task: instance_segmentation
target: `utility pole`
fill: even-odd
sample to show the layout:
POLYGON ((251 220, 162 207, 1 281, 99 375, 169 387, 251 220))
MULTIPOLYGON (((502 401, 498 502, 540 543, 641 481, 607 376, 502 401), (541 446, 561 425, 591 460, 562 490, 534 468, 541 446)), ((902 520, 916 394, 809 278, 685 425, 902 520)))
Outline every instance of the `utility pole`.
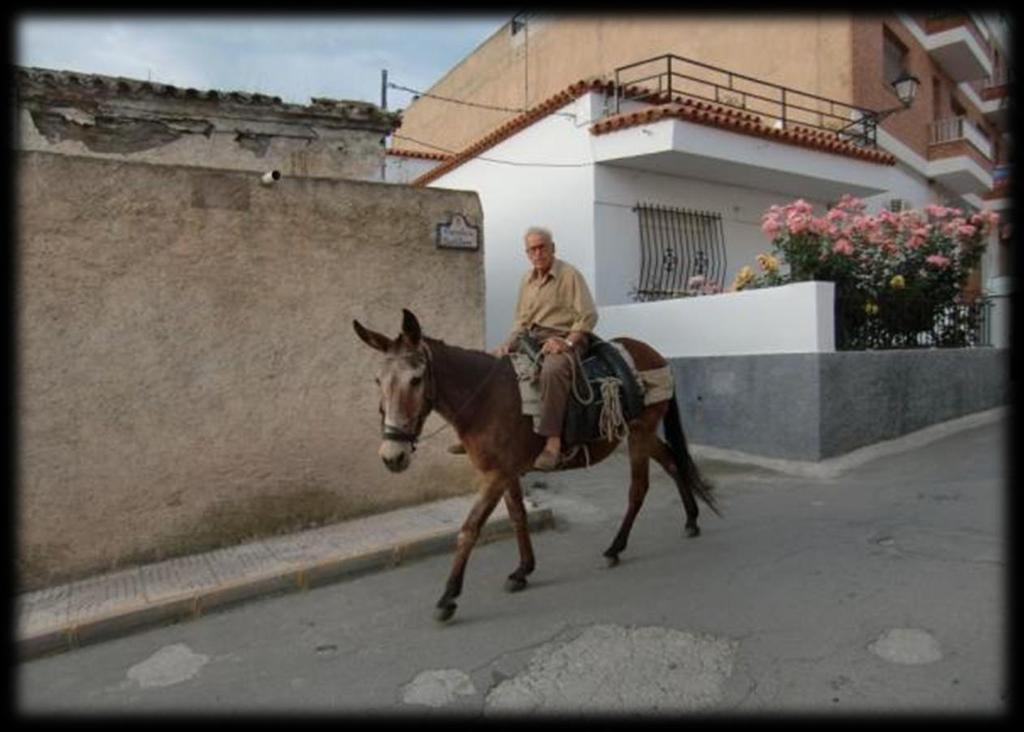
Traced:
MULTIPOLYGON (((381 69, 381 107, 382 111, 387 111, 387 76, 388 74, 386 69, 381 69)), ((383 152, 381 166, 381 181, 386 182, 387 178, 386 174, 387 164, 386 140, 387 136, 382 139, 382 144, 385 148, 383 152)))

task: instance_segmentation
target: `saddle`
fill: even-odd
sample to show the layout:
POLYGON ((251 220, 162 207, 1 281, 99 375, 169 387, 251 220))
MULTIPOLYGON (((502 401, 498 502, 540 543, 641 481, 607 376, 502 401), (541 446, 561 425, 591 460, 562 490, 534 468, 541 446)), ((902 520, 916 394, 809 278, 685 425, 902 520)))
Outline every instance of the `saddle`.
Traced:
MULTIPOLYGON (((620 439, 628 433, 627 423, 641 413, 645 406, 645 390, 625 350, 617 344, 590 334, 588 347, 579 360, 583 373, 576 373, 574 387, 571 391, 563 426, 562 441, 566 448, 603 439, 620 439)), ((526 334, 521 334, 516 350, 527 357, 531 364, 537 364, 542 357, 540 353, 541 343, 526 334)))

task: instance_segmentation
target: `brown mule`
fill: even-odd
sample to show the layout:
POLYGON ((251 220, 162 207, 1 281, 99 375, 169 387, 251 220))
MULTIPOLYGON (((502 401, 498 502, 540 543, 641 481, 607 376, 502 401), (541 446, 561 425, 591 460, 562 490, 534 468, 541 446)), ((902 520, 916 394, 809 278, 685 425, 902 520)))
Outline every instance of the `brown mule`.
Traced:
MULTIPOLYGON (((535 564, 519 477, 531 469, 544 444, 544 438, 533 432, 531 418, 522 415, 519 386, 509 359, 445 344, 441 341, 423 336, 418 320, 409 310, 403 310, 402 332, 393 340, 353 322, 355 331, 363 341, 386 356, 376 378, 381 391, 382 443, 378 453, 390 471, 399 472, 408 467, 426 417, 434 409, 454 428, 470 459, 486 480, 459 533, 454 564, 434 615, 441 621, 450 619, 458 607, 454 601, 460 594, 467 561, 485 523, 499 500, 503 499, 514 526, 520 557, 519 566, 509 575, 505 588, 513 592, 524 588, 535 564)), ((631 472, 628 508, 615 537, 604 555, 611 565, 617 564, 649 486, 649 462, 652 458, 674 479, 686 512, 685 532, 691 537, 699 534, 696 496, 718 514, 709 483, 703 480, 689 453, 674 398, 648 405, 629 425, 628 443, 631 472), (665 442, 657 434, 657 426, 664 420, 665 442)), ((640 371, 664 367, 667 361, 651 347, 634 339, 616 338, 629 352, 640 371)), ((602 440, 588 444, 590 465, 598 463, 614 451, 619 441, 602 440)), ((584 467, 589 458, 581 452, 559 469, 584 467)))

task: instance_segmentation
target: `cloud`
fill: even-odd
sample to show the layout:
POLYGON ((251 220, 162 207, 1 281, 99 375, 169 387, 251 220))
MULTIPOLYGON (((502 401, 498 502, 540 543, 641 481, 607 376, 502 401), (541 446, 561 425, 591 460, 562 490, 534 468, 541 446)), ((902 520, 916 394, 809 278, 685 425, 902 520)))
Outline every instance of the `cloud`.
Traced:
MULTIPOLYGON (((49 15, 20 18, 17 27, 17 64, 151 80, 180 86, 227 91, 250 91, 279 96, 286 102, 306 104, 312 96, 380 101, 381 69, 389 69, 389 81, 424 91, 508 20, 503 15, 458 16, 334 16, 246 17, 186 16, 133 18, 129 16, 56 17, 49 15)), ((389 90, 389 107, 405 106, 410 95, 389 90)))

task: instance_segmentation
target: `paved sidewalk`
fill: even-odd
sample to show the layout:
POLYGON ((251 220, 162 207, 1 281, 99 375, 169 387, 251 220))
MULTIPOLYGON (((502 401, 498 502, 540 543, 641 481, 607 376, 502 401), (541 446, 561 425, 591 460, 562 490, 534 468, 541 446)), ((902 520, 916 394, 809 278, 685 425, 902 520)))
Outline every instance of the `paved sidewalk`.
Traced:
MULTIPOLYGON (((264 595, 311 588, 362 572, 395 566, 408 559, 454 550, 458 532, 476 496, 469 495, 423 504, 314 529, 205 553, 144 565, 20 595, 17 599, 16 643, 20 659, 31 658, 122 635, 149 626, 194 618, 212 609, 264 595)), ((500 502, 482 531, 481 542, 513 535, 513 529, 504 504, 500 502)), ((527 519, 532 532, 554 525, 551 509, 539 507, 526 497, 527 519)))

